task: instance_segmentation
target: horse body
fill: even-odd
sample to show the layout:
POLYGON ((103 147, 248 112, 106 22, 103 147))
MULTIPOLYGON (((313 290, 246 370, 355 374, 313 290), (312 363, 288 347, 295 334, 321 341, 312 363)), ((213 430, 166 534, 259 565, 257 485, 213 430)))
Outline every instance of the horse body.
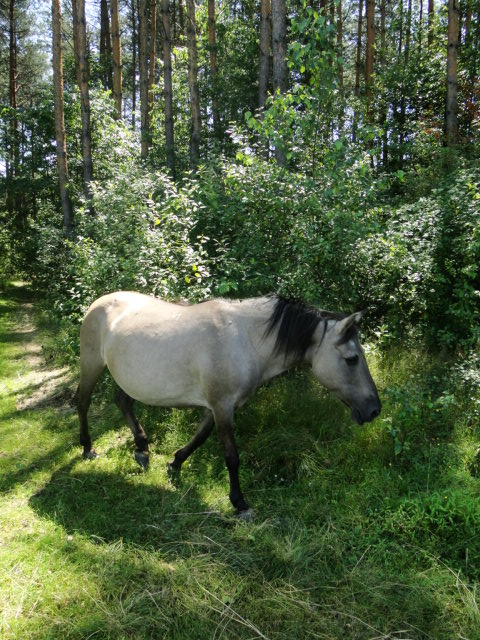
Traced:
POLYGON ((118 385, 133 399, 149 405, 176 407, 199 406, 211 409, 220 402, 237 406, 245 401, 257 386, 286 369, 288 365, 280 355, 271 360, 273 337, 262 340, 262 326, 273 304, 272 299, 264 298, 241 301, 212 300, 193 306, 173 304, 149 296, 131 292, 122 292, 102 297, 94 303, 87 313, 81 329, 81 354, 90 349, 90 360, 96 359, 96 369, 107 367, 118 385))
POLYGON ((373 419, 380 411, 380 402, 357 337, 356 327, 361 315, 340 316, 274 297, 254 298, 242 301, 212 300, 195 305, 178 305, 135 292, 118 292, 104 296, 93 303, 86 315, 81 328, 81 374, 77 395, 84 457, 95 457, 88 429, 87 412, 94 386, 101 372, 107 367, 120 388, 116 400, 134 434, 137 462, 148 466, 148 445, 146 435, 133 413, 133 400, 150 405, 176 407, 196 406, 205 408, 205 415, 191 441, 176 452, 169 469, 178 471, 185 460, 207 437, 216 424, 230 476, 230 499, 240 513, 248 510, 238 482, 238 455, 233 434, 233 413, 261 384, 300 362, 310 363, 316 377, 351 408, 353 418, 360 423, 373 419))

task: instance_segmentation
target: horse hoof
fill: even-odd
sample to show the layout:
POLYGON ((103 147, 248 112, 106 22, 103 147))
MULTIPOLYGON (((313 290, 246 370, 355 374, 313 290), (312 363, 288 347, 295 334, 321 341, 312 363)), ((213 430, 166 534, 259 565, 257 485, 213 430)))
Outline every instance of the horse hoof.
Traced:
POLYGON ((149 456, 148 452, 136 451, 135 452, 135 459, 138 464, 143 468, 147 470, 149 466, 149 456))
POLYGON ((94 449, 92 449, 88 451, 84 451, 82 454, 83 459, 87 460, 91 460, 95 459, 98 455, 94 449))
POLYGON ((241 511, 237 511, 236 518, 240 521, 248 523, 252 522, 254 517, 254 513, 252 509, 249 508, 249 509, 241 511))
POLYGON ((170 461, 172 462, 167 462, 166 466, 167 474, 170 478, 176 477, 178 476, 180 472, 180 467, 175 466, 175 461, 170 461))

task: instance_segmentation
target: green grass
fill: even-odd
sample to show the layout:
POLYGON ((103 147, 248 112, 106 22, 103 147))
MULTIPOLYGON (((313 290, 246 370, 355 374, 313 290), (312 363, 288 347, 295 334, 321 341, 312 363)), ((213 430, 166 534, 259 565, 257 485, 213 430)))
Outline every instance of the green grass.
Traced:
POLYGON ((138 413, 152 441, 151 469, 144 474, 134 461, 132 437, 110 399, 114 390, 106 377, 99 386, 90 413, 95 445, 102 455, 93 462, 82 461, 77 443, 77 416, 69 405, 43 402, 19 412, 17 399, 39 387, 29 382, 32 365, 26 355, 27 341, 52 344, 48 329, 24 331, 29 290, 14 286, 0 298, 0 633, 1 639, 146 639, 267 638, 271 639, 480 638, 480 616, 477 592, 480 575, 480 490, 475 453, 480 434, 471 410, 477 399, 458 395, 449 401, 445 373, 452 364, 426 354, 397 349, 384 355, 373 351, 369 357, 385 403, 382 418, 361 428, 351 424, 344 408, 318 386, 306 372, 299 371, 260 390, 236 418, 243 490, 255 511, 255 522, 247 524, 235 520, 228 498, 228 481, 215 435, 185 465, 180 482, 171 485, 165 471, 166 460, 193 433, 196 411, 159 411, 140 406, 138 413))

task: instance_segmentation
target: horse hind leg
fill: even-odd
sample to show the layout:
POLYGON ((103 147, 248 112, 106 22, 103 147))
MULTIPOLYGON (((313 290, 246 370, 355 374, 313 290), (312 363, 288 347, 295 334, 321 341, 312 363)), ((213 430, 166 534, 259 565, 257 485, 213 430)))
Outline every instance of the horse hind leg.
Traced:
POLYGON ((83 458, 88 459, 94 459, 97 454, 93 448, 88 426, 88 410, 91 403, 91 397, 97 381, 104 368, 104 364, 99 362, 95 367, 87 367, 81 362, 81 370, 80 381, 75 396, 75 403, 77 408, 80 424, 80 442, 83 447, 83 458))
POLYGON ((239 457, 233 430, 233 409, 225 409, 220 406, 214 409, 214 417, 225 459, 230 481, 230 490, 229 497, 232 504, 235 508, 237 512, 237 516, 244 521, 250 521, 252 517, 252 512, 245 500, 240 487, 239 476, 239 457))
POLYGON ((147 469, 149 465, 149 455, 147 435, 139 423, 134 413, 133 408, 134 400, 121 389, 119 389, 115 398, 115 402, 124 416, 133 434, 136 447, 135 456, 137 463, 145 469, 147 469))
POLYGON ((212 412, 207 409, 204 414, 194 435, 190 441, 186 445, 175 452, 173 460, 167 463, 167 472, 171 475, 179 472, 183 463, 195 450, 207 440, 214 426, 214 420, 212 412))

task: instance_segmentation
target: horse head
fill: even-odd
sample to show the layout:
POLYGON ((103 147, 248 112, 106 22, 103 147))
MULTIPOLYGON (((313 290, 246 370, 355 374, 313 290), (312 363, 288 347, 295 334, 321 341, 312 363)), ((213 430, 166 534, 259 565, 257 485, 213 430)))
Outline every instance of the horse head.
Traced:
POLYGON ((312 367, 314 374, 325 387, 330 390, 350 408, 352 419, 358 424, 369 422, 379 415, 381 410, 381 404, 376 387, 369 370, 362 347, 359 341, 357 327, 364 313, 358 312, 338 320, 328 320, 325 325, 321 322, 313 336, 311 351, 312 367))

